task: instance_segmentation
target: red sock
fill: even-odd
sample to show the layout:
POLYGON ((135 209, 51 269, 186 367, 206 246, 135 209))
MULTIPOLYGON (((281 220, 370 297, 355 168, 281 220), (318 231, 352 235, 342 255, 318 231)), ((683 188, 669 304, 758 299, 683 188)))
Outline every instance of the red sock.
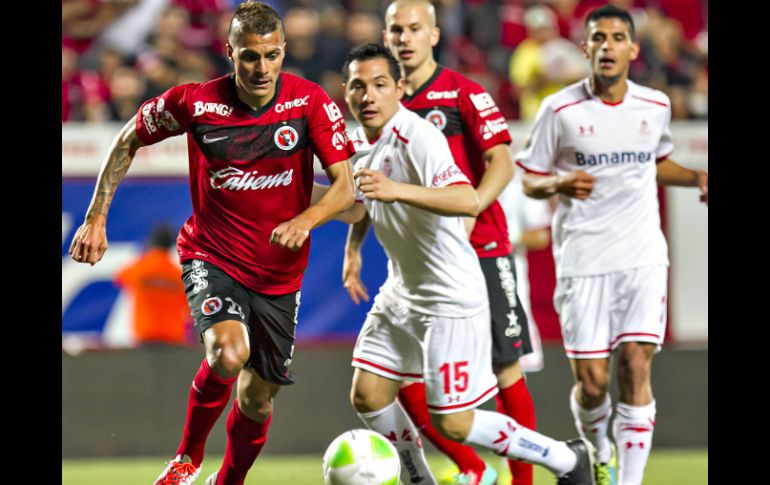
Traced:
POLYGON ((194 465, 199 466, 203 459, 205 442, 213 426, 227 404, 231 394, 232 386, 238 377, 226 378, 220 377, 211 369, 205 357, 194 379, 189 395, 186 422, 182 439, 176 453, 180 455, 186 455, 190 456, 194 465))
POLYGON ((263 423, 258 423, 243 414, 240 410, 236 399, 227 418, 226 425, 228 439, 223 464, 219 471, 217 478, 217 485, 242 485, 248 472, 267 440, 267 432, 272 419, 272 415, 263 423))
MULTIPOLYGON (((534 430, 536 429, 536 421, 534 404, 524 378, 521 378, 512 385, 504 389, 500 389, 497 398, 497 407, 498 411, 512 418, 521 425, 534 430)), ((512 484, 519 485, 533 485, 533 465, 524 462, 513 460, 508 460, 510 470, 513 478, 512 484)))
POLYGON ((400 388, 398 396, 399 400, 421 434, 427 438, 437 448, 455 462, 462 472, 472 471, 483 473, 486 465, 472 447, 447 439, 434 428, 431 423, 426 401, 425 386, 421 383, 416 383, 400 388))

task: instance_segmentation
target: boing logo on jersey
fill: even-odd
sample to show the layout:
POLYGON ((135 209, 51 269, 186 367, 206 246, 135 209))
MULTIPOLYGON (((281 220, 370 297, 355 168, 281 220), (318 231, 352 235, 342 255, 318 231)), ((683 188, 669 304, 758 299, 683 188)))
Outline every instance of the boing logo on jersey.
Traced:
POLYGON ((439 130, 443 131, 447 124, 447 119, 445 114, 441 110, 435 109, 426 114, 425 118, 436 126, 439 130))
POLYGON ((296 130, 289 126, 284 126, 275 131, 274 139, 276 146, 280 149, 286 151, 290 150, 296 146, 299 140, 299 136, 296 130))

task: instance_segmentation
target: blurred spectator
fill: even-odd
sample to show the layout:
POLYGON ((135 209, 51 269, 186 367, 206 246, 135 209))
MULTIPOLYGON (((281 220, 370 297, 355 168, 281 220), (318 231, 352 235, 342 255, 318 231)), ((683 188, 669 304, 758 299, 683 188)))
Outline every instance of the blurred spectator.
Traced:
POLYGON ((62 0, 62 45, 74 50, 78 54, 84 53, 91 45, 96 37, 111 23, 124 12, 137 4, 138 0, 62 0))
POLYGON ((318 47, 321 25, 320 14, 315 9, 302 7, 289 9, 283 20, 286 42, 286 49, 282 69, 320 84, 323 73, 326 68, 324 56, 318 47))
MULTIPOLYGON (((607 2, 628 10, 633 18, 641 47, 640 59, 631 64, 631 79, 662 89, 670 95, 675 118, 707 118, 708 72, 707 0, 435 0, 442 37, 434 50, 437 60, 482 84, 493 96, 508 119, 530 118, 540 100, 548 91, 548 82, 559 86, 574 80, 566 71, 578 64, 575 49, 562 41, 550 43, 554 48, 534 45, 536 36, 526 28, 525 13, 535 7, 550 14, 538 14, 556 34, 553 39, 582 39, 586 13, 607 2), (514 51, 521 60, 524 81, 512 73, 514 51)), ((113 72, 120 66, 135 67, 145 88, 142 99, 180 82, 200 81, 223 75, 231 70, 224 43, 233 9, 243 0, 62 0, 62 35, 63 49, 62 96, 62 121, 99 121, 119 117, 117 105, 129 106, 128 95, 136 85, 129 70, 122 70, 116 83, 122 99, 110 101, 113 72)), ((283 15, 288 34, 285 69, 320 84, 344 110, 340 69, 349 48, 364 42, 382 42, 381 16, 387 3, 377 0, 266 0, 283 15)))
POLYGON ((169 6, 171 0, 139 0, 136 5, 107 27, 97 40, 98 44, 117 52, 125 58, 135 58, 140 49, 152 32, 159 18, 162 18, 162 14, 169 6))
POLYGON ((80 71, 78 67, 79 56, 73 48, 62 47, 62 121, 103 121, 107 119, 107 107, 106 102, 109 98, 109 89, 96 71, 80 71))
POLYGON ((509 68, 510 79, 519 92, 519 111, 521 119, 534 119, 541 102, 547 96, 556 92, 565 86, 588 75, 588 63, 580 49, 573 43, 559 36, 556 14, 548 7, 537 5, 526 10, 524 21, 529 36, 520 43, 512 55, 509 68))
POLYGON ((132 67, 122 66, 114 70, 110 79, 109 86, 110 91, 109 112, 109 119, 113 121, 127 121, 133 117, 144 100, 143 95, 145 91, 145 82, 137 70, 132 67))
POLYGON ((182 280, 181 269, 169 251, 174 244, 176 232, 169 225, 158 225, 152 230, 149 240, 149 249, 136 261, 119 271, 116 277, 115 284, 125 290, 132 300, 134 337, 137 344, 159 343, 181 345, 189 344, 188 332, 191 322, 182 280))

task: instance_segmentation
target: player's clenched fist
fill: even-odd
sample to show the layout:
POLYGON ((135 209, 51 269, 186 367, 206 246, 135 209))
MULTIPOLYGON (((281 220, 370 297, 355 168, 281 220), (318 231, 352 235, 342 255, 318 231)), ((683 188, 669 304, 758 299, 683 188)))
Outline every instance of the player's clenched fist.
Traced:
POLYGON ((594 187, 595 177, 581 170, 576 170, 560 178, 557 191, 565 195, 582 200, 587 199, 594 187))
POLYGON ((294 251, 299 250, 307 239, 312 228, 312 224, 308 222, 305 218, 300 215, 288 221, 284 222, 279 225, 272 231, 270 239, 270 244, 277 244, 282 247, 294 251))
POLYGON ((93 219, 84 223, 79 227, 74 236, 71 245, 69 249, 69 253, 74 261, 82 263, 88 263, 92 265, 101 260, 108 247, 106 232, 106 220, 102 217, 97 216, 93 219))
POLYGON ((370 169, 362 169, 354 174, 354 178, 358 181, 359 187, 365 197, 378 200, 385 202, 392 202, 398 199, 397 189, 399 184, 391 180, 383 173, 379 171, 370 169))

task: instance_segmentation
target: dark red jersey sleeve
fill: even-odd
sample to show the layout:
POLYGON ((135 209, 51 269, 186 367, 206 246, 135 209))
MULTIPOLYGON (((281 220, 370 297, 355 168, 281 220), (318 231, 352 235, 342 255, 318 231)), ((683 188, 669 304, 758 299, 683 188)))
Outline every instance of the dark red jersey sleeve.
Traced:
POLYGON ((190 127, 191 114, 186 102, 187 94, 189 90, 193 89, 198 85, 193 83, 178 86, 171 88, 159 96, 145 101, 139 109, 136 119, 136 131, 139 138, 147 145, 156 143, 166 138, 184 133, 190 127))
POLYGON ((458 100, 461 117, 465 126, 470 128, 472 135, 477 141, 482 153, 487 150, 501 143, 510 144, 512 140, 508 128, 507 122, 489 93, 476 83, 468 82, 460 91, 458 100))
POLYGON ((351 158, 356 152, 346 132, 346 125, 341 110, 319 86, 312 94, 308 112, 308 125, 312 150, 319 159, 323 169, 337 162, 351 158))

